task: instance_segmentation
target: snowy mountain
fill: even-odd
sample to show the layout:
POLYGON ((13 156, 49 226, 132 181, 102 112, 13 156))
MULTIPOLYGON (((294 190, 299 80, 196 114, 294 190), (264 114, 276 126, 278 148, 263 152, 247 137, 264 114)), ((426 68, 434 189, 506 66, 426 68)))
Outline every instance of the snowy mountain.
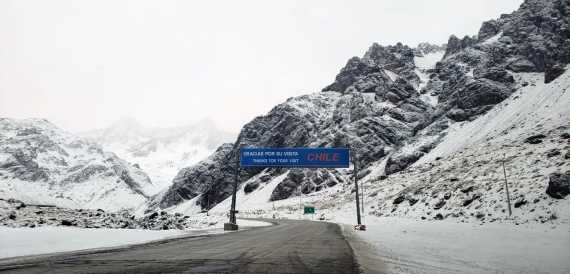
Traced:
POLYGON ((87 208, 111 210, 117 210, 125 208, 132 208, 146 200, 149 195, 149 190, 155 187, 145 173, 137 167, 132 166, 112 153, 104 151, 100 146, 93 144, 60 129, 46 120, 42 119, 29 119, 19 120, 0 117, 0 199, 17 199, 27 203, 53 205, 71 208, 87 208))
MULTIPOLYGON (((427 219, 456 218, 460 220, 496 221, 505 218, 504 180, 501 176, 503 159, 510 187, 515 221, 568 222, 568 198, 563 199, 570 191, 568 153, 570 111, 567 90, 570 84, 567 65, 570 61, 568 38, 570 2, 556 0, 526 0, 517 11, 483 23, 478 35, 461 39, 451 36, 445 48, 422 43, 415 49, 399 43, 392 46, 373 44, 363 56, 351 58, 332 83, 320 92, 291 99, 245 125, 235 143, 221 146, 209 159, 182 170, 171 187, 152 198, 148 205, 149 209, 192 210, 211 207, 221 212, 227 210, 238 146, 273 147, 301 146, 306 147, 341 147, 349 145, 358 157, 360 171, 357 175, 365 186, 366 213, 378 216, 398 216, 427 219)), ((353 206, 354 201, 350 170, 250 169, 241 172, 238 209, 268 213, 275 204, 280 212, 290 212, 299 201, 290 198, 309 195, 314 203, 331 214, 353 206)))
POLYGON ((212 121, 204 120, 192 125, 170 128, 150 128, 142 126, 135 119, 123 119, 105 129, 86 132, 81 135, 101 145, 106 149, 115 153, 124 159, 138 166, 148 174, 156 187, 149 191, 153 194, 169 186, 179 170, 194 164, 210 155, 220 145, 231 140, 233 135, 217 128, 212 121))
MULTIPOLYGON (((271 110, 268 115, 258 117, 244 126, 236 143, 245 146, 273 147, 320 146, 345 146, 349 144, 356 150, 363 165, 369 164, 379 158, 385 157, 391 150, 403 145, 405 140, 413 136, 416 128, 428 122, 429 115, 434 109, 420 98, 420 93, 413 87, 419 83, 419 78, 414 72, 415 67, 413 63, 414 56, 413 49, 402 45, 384 47, 374 44, 362 59, 357 57, 352 58, 337 77, 337 81, 325 89, 327 91, 293 98, 271 110), (380 66, 375 62, 385 62, 378 56, 384 56, 394 62, 390 63, 389 70, 380 66), (398 73, 405 76, 392 78, 391 73, 398 73), (339 88, 342 92, 328 91, 339 88), (400 60, 398 56, 407 57, 400 60)), ((170 188, 153 199, 152 204, 165 208, 195 197, 201 193, 205 193, 200 201, 205 208, 208 203, 212 205, 225 199, 231 191, 232 176, 236 161, 237 146, 220 148, 213 157, 202 163, 181 171, 170 188)), ((279 185, 273 196, 276 200, 288 198, 303 184, 308 189, 324 189, 347 179, 336 170, 297 170, 289 173, 288 177, 279 185)), ((252 170, 242 171, 240 179, 244 181, 256 175, 262 170, 252 170)), ((287 170, 275 170, 270 176, 278 176, 287 170)))
MULTIPOLYGON (((420 220, 438 220, 451 218, 461 222, 492 222, 533 223, 554 225, 561 224, 570 225, 570 187, 570 72, 566 72, 548 85, 543 82, 543 73, 521 73, 515 75, 516 82, 528 83, 506 100, 472 122, 457 123, 447 129, 442 142, 418 161, 403 171, 386 176, 384 172, 386 159, 372 164, 362 173, 361 186, 364 193, 365 213, 372 217, 402 217, 420 220), (505 190, 505 173, 508 180, 513 216, 507 221, 508 208, 505 190), (505 171, 502 165, 505 160, 505 171)), ((272 194, 289 174, 273 177, 268 169, 242 183, 237 193, 237 204, 242 216, 255 217, 271 217, 276 214, 289 217, 298 217, 299 203, 315 205, 329 219, 345 218, 352 215, 354 208, 353 182, 342 184, 313 193, 306 192, 302 197, 273 201, 272 194), (256 184, 254 190, 247 187, 256 184)), ((221 215, 226 214, 231 202, 229 197, 214 207, 210 212, 221 215)), ((191 206, 187 202, 170 210, 184 212, 191 206)))

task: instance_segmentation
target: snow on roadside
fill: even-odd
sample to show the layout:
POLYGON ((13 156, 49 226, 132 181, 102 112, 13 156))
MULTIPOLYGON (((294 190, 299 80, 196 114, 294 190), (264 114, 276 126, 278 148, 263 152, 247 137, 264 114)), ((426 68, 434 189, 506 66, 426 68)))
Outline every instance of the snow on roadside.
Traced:
POLYGON ((42 254, 47 253, 60 252, 125 245, 132 244, 136 244, 173 237, 194 234, 196 235, 212 233, 206 230, 188 231, 180 230, 152 230, 130 229, 85 229, 66 227, 13 228, 5 227, 0 227, 0 258, 42 254))
MULTIPOLYGON (((212 234, 225 233, 222 229, 223 223, 220 216, 215 216, 207 217, 204 215, 203 220, 218 221, 216 225, 201 229, 181 230, 174 229, 168 230, 119 229, 62 227, 46 226, 33 228, 23 227, 16 228, 0 226, 0 258, 34 255, 58 252, 63 252, 97 248, 106 248, 126 245, 137 244, 164 239, 183 236, 194 236, 212 234)), ((268 226, 273 225, 268 222, 253 220, 238 219, 238 224, 243 228, 248 228, 268 226)))
MULTIPOLYGON (((474 224, 458 223, 447 221, 418 221, 409 219, 384 217, 386 218, 370 218, 367 222, 367 231, 348 232, 353 233, 372 246, 389 273, 570 273, 570 230, 566 227, 558 227, 553 229, 549 227, 530 228, 497 223, 482 226, 474 224)), ((341 217, 339 221, 345 223, 354 223, 353 217, 345 218, 341 217)))
POLYGON ((261 227, 273 225, 271 223, 262 221, 255 220, 239 219, 238 218, 237 222, 239 226, 244 227, 261 227))
MULTIPOLYGON (((275 178, 266 184, 264 185, 260 185, 258 189, 254 192, 250 194, 246 194, 244 190, 246 183, 242 183, 236 195, 237 202, 238 200, 239 209, 254 209, 266 205, 269 201, 271 195, 276 186, 284 180, 287 176, 289 172, 287 172, 275 178)), ((222 202, 221 202, 211 209, 211 212, 217 213, 222 212, 228 212, 231 204, 231 199, 226 199, 222 202)), ((250 180, 254 180, 258 177, 255 177, 250 180)))

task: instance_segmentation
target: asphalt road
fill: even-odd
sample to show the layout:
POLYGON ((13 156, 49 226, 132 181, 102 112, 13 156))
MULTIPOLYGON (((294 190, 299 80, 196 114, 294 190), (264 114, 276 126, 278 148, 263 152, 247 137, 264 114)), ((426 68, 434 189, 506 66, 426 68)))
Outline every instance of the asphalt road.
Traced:
POLYGON ((343 236, 339 226, 331 223, 306 221, 280 220, 273 226, 254 228, 237 232, 205 236, 184 237, 113 249, 61 253, 50 256, 40 256, 17 259, 0 260, 0 273, 205 273, 311 273, 315 274, 350 273, 359 273, 352 250, 343 236))

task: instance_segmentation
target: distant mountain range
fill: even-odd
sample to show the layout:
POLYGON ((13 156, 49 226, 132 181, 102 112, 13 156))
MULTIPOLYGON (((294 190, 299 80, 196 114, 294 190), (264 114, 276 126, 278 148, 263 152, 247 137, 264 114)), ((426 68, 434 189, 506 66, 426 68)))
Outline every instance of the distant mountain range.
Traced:
POLYGON ((231 139, 232 135, 216 128, 211 121, 205 120, 195 124, 183 127, 158 129, 144 127, 132 119, 121 120, 107 129, 87 132, 80 137, 59 128, 45 119, 18 119, 0 118, 0 199, 15 199, 32 204, 42 204, 73 208, 89 208, 109 210, 132 209, 142 204, 151 196, 171 184, 176 174, 180 169, 192 165, 206 157, 226 140, 231 139))
POLYGON ((132 118, 119 120, 108 128, 80 133, 80 136, 99 144, 106 150, 112 151, 122 158, 138 166, 147 173, 156 187, 152 190, 153 194, 170 185, 178 171, 194 164, 210 155, 220 145, 233 140, 235 135, 217 128, 211 120, 203 120, 187 126, 164 128, 157 128, 145 127, 132 118))

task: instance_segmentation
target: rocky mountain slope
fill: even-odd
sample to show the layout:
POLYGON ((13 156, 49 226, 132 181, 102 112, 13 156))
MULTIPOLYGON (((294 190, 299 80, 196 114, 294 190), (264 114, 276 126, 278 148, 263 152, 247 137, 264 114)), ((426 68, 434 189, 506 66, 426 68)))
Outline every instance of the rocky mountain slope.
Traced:
POLYGON ((99 146, 77 137, 58 128, 46 120, 40 119, 28 119, 20 120, 4 118, 0 118, 0 197, 5 199, 14 198, 28 203, 54 205, 73 208, 99 208, 107 210, 118 210, 124 208, 131 208, 145 201, 149 195, 149 190, 155 187, 145 173, 138 168, 119 158, 115 154, 105 151, 99 146))
POLYGON ((99 144, 107 150, 112 151, 122 158, 138 166, 147 173, 156 187, 151 190, 151 195, 169 186, 179 170, 192 165, 205 158, 216 150, 218 146, 235 138, 233 134, 224 131, 217 128, 212 121, 204 120, 191 125, 171 128, 150 128, 142 126, 135 119, 122 119, 105 129, 86 132, 79 134, 99 144))
MULTIPOLYGON (((418 129, 427 122, 434 108, 421 99, 415 87, 420 84, 420 79, 414 72, 414 53, 412 49, 401 44, 385 48, 375 44, 369 49, 364 58, 352 58, 339 75, 336 82, 326 89, 344 89, 340 92, 330 91, 292 98, 286 102, 277 106, 267 115, 258 117, 243 127, 236 143, 242 146, 275 147, 319 146, 342 147, 350 144, 364 166, 385 156, 390 151, 403 145, 405 140, 413 136, 418 129), (407 57, 385 69, 375 62, 381 62, 380 56, 386 56, 392 60, 399 60, 398 55, 407 57), (406 77, 399 77, 399 73, 406 77)), ((205 207, 221 201, 229 195, 236 161, 237 145, 226 145, 219 148, 211 158, 194 166, 181 170, 171 187, 154 198, 151 207, 166 208, 202 194, 199 202, 205 207)), ((302 185, 306 186, 303 192, 312 189, 321 189, 332 186, 347 179, 338 170, 296 170, 291 172, 274 193, 273 198, 277 200, 288 198, 302 185)), ((244 181, 263 171, 258 169, 251 169, 242 171, 239 179, 244 181)), ((287 170, 273 170, 270 176, 282 175, 287 170)))
MULTIPOLYGON (((504 130, 498 117, 527 116, 527 124, 508 140, 498 133, 479 136, 487 141, 496 140, 496 145, 485 147, 509 155, 510 149, 537 130, 532 127, 550 128, 544 134, 556 142, 568 125, 567 101, 564 93, 568 85, 565 72, 569 59, 568 35, 570 2, 554 0, 543 1, 526 0, 516 12, 484 23, 476 36, 459 39, 452 35, 445 48, 423 44, 414 49, 402 44, 390 46, 372 45, 362 57, 352 57, 331 84, 324 88, 322 92, 293 98, 277 106, 267 115, 258 117, 244 127, 235 143, 222 146, 207 160, 180 171, 171 187, 152 198, 148 209, 171 208, 212 207, 229 196, 236 160, 235 155, 239 146, 271 147, 318 146, 343 147, 350 144, 361 170, 357 175, 376 189, 374 211, 376 215, 396 214, 416 216, 409 207, 421 204, 431 212, 448 206, 450 214, 477 200, 481 205, 472 206, 481 209, 502 202, 500 198, 482 191, 476 196, 472 190, 490 187, 496 191, 501 188, 496 176, 491 179, 496 185, 476 181, 491 172, 481 170, 495 169, 498 160, 481 155, 483 149, 470 151, 478 156, 471 159, 474 166, 463 165, 472 169, 472 173, 452 171, 445 173, 441 168, 425 172, 418 165, 461 165, 450 159, 444 161, 434 153, 448 149, 450 153, 464 153, 465 147, 456 147, 457 141, 472 147, 481 140, 470 138, 486 124, 494 130, 504 130), (524 105, 528 112, 503 106, 523 96, 532 102, 532 94, 542 93, 550 103, 524 105), (538 120, 529 118, 539 115, 546 107, 556 119, 538 120), (454 130, 465 125, 474 125, 471 132, 455 137, 454 130), (402 203, 416 192, 423 198, 409 198, 409 202, 402 203), (438 178, 426 179, 422 174, 432 174, 438 178)), ((244 197, 262 191, 267 201, 278 201, 310 192, 328 193, 320 200, 338 203, 338 195, 350 190, 350 170, 324 170, 247 169, 240 173, 244 197)), ((551 158, 555 165, 533 167, 536 163, 520 161, 515 164, 518 169, 536 169, 540 177, 517 179, 518 193, 528 192, 526 200, 540 198, 541 215, 557 202, 549 195, 544 196, 547 179, 555 166, 563 179, 568 168, 565 159, 551 158)), ((564 146, 557 149, 560 154, 566 153, 564 146)), ((506 123, 515 128, 521 125, 515 123, 506 123)))
MULTIPOLYGON (((438 220, 449 219, 461 222, 509 222, 515 224, 544 224, 552 226, 570 225, 570 112, 570 72, 566 72, 555 80, 545 85, 543 73, 514 73, 515 82, 527 85, 517 89, 516 93, 473 121, 456 123, 448 128, 442 142, 418 161, 403 171, 386 176, 384 172, 387 159, 371 164, 360 181, 365 217, 402 217, 420 220, 438 220), (504 180, 508 183, 511 202, 512 216, 508 217, 508 205, 504 180)), ((268 217, 277 216, 298 217, 300 204, 312 204, 325 218, 334 220, 338 217, 346 221, 346 216, 354 216, 354 190, 352 182, 337 185, 331 188, 292 199, 270 202, 270 193, 284 180, 282 176, 263 181, 255 176, 243 184, 238 191, 238 207, 243 217, 268 217), (258 187, 252 191, 247 190, 247 186, 255 182, 260 182, 258 187)), ((226 199, 211 210, 212 214, 226 215, 231 199, 226 199)), ((184 211, 183 207, 174 207, 173 211, 184 211)))

